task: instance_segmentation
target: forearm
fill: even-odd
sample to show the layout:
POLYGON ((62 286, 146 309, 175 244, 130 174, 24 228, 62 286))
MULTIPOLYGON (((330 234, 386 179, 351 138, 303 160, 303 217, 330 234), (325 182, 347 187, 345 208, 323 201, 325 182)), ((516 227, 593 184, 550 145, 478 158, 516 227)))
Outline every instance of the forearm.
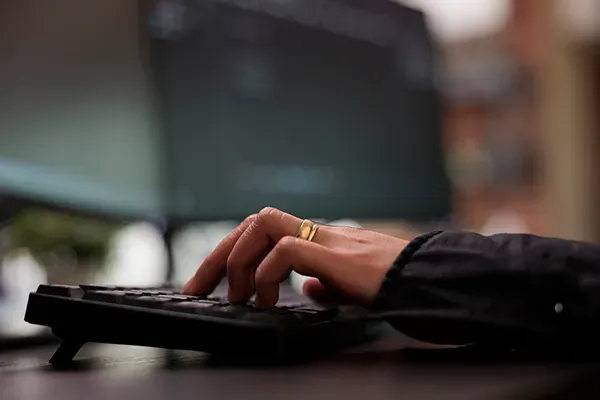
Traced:
POLYGON ((596 341, 600 330, 598 311, 600 307, 600 247, 592 244, 533 236, 504 234, 487 237, 469 232, 434 232, 414 239, 401 254, 389 271, 373 306, 374 310, 382 312, 392 324, 405 333, 420 340, 443 344, 498 343, 515 346, 559 340, 566 342, 596 341))

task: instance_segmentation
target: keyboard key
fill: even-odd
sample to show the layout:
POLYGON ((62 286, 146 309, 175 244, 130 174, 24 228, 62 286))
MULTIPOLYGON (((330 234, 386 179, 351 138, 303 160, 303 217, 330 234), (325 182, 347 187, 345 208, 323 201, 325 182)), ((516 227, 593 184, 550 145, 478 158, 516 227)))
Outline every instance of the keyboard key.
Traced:
POLYGON ((188 313, 195 314, 201 314, 206 315, 208 309, 217 306, 211 302, 187 301, 189 302, 181 302, 167 303, 164 307, 165 310, 171 311, 188 313))
POLYGON ((289 311, 296 319, 302 321, 306 321, 310 320, 316 322, 328 320, 332 319, 336 316, 338 311, 336 309, 322 310, 317 310, 309 308, 301 308, 295 309, 289 311))
POLYGON ((290 302, 278 304, 280 307, 288 309, 298 309, 304 307, 305 307, 309 304, 303 303, 302 303, 295 301, 297 302, 290 302))
POLYGON ((315 315, 319 313, 319 311, 314 309, 304 308, 292 308, 294 309, 290 309, 291 314, 292 313, 305 314, 315 315))
POLYGON ((60 285, 47 285, 43 284, 38 286, 37 293, 42 294, 65 297, 74 298, 82 298, 84 294, 84 290, 80 286, 60 285))
POLYGON ((154 290, 142 290, 142 294, 146 296, 150 296, 161 295, 170 294, 170 293, 166 291, 154 290))
POLYGON ((161 308, 167 303, 171 302, 173 300, 166 298, 162 298, 155 296, 147 296, 143 295, 141 296, 137 296, 125 295, 123 300, 123 304, 128 305, 150 308, 161 308))
POLYGON ((190 301, 195 299, 194 297, 182 295, 172 294, 167 294, 163 295, 159 295, 158 297, 162 298, 166 298, 171 300, 180 301, 190 301))
POLYGON ((85 291, 102 291, 113 290, 117 290, 117 287, 113 286, 109 286, 90 284, 80 284, 82 285, 78 285, 85 291))
POLYGON ((86 292, 82 299, 87 300, 103 302, 117 304, 122 304, 124 299, 127 293, 123 291, 109 290, 104 291, 90 291, 86 292))
POLYGON ((126 295, 131 296, 141 296, 143 295, 143 291, 137 290, 127 290, 123 291, 126 295))
POLYGON ((236 314, 238 315, 246 313, 252 310, 253 308, 252 306, 244 305, 225 304, 219 307, 218 306, 218 311, 221 312, 225 313, 236 314))

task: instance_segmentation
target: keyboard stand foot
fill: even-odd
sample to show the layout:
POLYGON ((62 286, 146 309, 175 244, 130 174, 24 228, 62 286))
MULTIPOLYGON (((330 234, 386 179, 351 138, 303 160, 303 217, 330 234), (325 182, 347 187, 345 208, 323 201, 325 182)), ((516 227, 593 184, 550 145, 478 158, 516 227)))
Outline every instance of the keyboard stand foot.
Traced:
POLYGON ((58 348, 50 359, 49 361, 51 365, 58 366, 70 364, 73 360, 78 351, 84 346, 86 342, 82 341, 64 340, 66 341, 62 341, 58 348))

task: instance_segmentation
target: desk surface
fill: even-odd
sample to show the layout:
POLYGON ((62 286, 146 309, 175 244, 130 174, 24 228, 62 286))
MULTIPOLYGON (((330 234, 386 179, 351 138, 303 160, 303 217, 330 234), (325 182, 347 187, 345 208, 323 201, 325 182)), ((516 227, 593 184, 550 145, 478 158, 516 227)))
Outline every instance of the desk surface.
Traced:
POLYGON ((235 365, 226 363, 216 363, 204 354, 122 346, 89 345, 80 352, 75 369, 64 371, 52 370, 47 361, 56 347, 49 347, 0 353, 0 397, 4 400, 69 399, 149 399, 279 399, 395 399, 404 398, 417 399, 442 398, 446 400, 486 399, 599 398, 585 386, 597 383, 599 377, 597 364, 577 364, 466 362, 462 360, 448 362, 407 359, 405 351, 361 352, 342 355, 306 365, 278 366, 235 365), (575 389, 580 392, 593 397, 577 397, 572 393, 575 389))

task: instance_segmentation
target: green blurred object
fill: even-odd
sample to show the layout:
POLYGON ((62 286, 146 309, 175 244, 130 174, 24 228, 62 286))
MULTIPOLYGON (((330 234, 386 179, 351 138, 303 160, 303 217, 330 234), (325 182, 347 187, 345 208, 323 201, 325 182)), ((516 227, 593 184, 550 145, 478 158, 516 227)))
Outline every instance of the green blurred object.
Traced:
POLYGON ((68 261, 79 268, 99 267, 103 264, 109 252, 112 239, 118 228, 118 224, 90 219, 68 214, 41 209, 31 209, 23 212, 16 217, 10 225, 8 252, 26 250, 43 265, 48 266, 59 260, 63 262, 68 261))

